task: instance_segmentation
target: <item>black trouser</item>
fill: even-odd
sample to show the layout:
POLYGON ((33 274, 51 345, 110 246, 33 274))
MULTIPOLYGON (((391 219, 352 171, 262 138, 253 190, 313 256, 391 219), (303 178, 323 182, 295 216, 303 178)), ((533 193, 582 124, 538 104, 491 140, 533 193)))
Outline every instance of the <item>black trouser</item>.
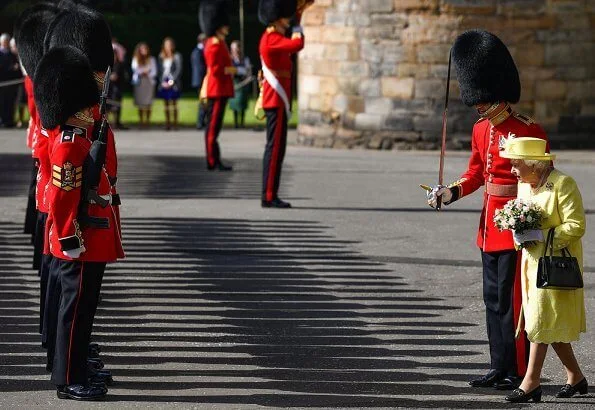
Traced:
POLYGON ((221 130, 227 102, 228 98, 214 98, 212 99, 208 99, 206 110, 206 120, 205 141, 206 149, 207 167, 211 169, 220 164, 220 150, 218 141, 218 137, 221 130))
POLYGON ((33 269, 36 269, 41 276, 41 268, 42 258, 44 247, 45 226, 47 219, 47 213, 42 212, 38 210, 35 230, 33 244, 34 248, 33 257, 33 269))
POLYGON ((201 129, 206 126, 206 111, 205 106, 201 103, 199 102, 198 106, 197 123, 197 128, 201 129))
POLYGON ((105 269, 106 263, 70 261, 58 259, 55 265, 59 272, 61 298, 57 317, 55 353, 53 359, 52 382, 56 385, 87 384, 87 357, 91 331, 103 274, 105 269))
POLYGON ((271 201, 277 198, 281 175, 283 162, 286 150, 287 140, 287 115, 284 106, 272 109, 266 109, 265 111, 267 122, 267 141, 264 154, 263 167, 263 174, 262 197, 262 201, 271 201))
POLYGON ((507 375, 513 376, 517 375, 516 357, 514 313, 512 296, 518 255, 516 250, 495 252, 482 252, 483 272, 483 295, 486 308, 486 326, 490 348, 491 368, 498 370, 507 375))
POLYGON ((32 234, 32 242, 34 238, 37 220, 36 199, 36 191, 38 168, 38 164, 37 160, 34 160, 29 187, 27 205, 24 226, 24 234, 32 234))

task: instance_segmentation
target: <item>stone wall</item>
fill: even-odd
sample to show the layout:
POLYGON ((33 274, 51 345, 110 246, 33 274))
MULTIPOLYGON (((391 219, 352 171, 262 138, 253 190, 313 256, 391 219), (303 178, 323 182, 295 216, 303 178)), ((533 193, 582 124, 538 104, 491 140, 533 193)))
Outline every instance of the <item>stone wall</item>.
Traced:
MULTIPOLYGON (((468 29, 481 28, 497 34, 509 47, 520 71, 522 86, 522 98, 516 109, 535 117, 560 145, 575 146, 595 145, 595 126, 595 0, 318 0, 304 15, 306 46, 299 56, 299 115, 298 142, 307 145, 348 148, 357 147, 392 149, 432 149, 437 147, 440 137, 447 73, 449 49, 457 35, 468 29)), ((461 103, 454 68, 452 74, 448 124, 450 148, 461 148, 467 146, 471 128, 477 117, 474 111, 461 103)))

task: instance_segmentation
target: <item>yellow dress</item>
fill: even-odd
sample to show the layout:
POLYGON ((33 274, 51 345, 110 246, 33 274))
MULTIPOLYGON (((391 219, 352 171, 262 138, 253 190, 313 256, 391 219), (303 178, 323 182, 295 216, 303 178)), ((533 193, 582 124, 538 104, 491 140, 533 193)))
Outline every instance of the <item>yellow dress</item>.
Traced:
MULTIPOLYGON (((544 254, 545 242, 536 243, 522 250, 522 300, 526 331, 530 342, 550 344, 557 342, 568 343, 579 339, 579 334, 586 331, 586 320, 583 289, 571 290, 561 290, 539 289, 535 286, 539 259, 544 254)), ((583 255, 581 237, 585 234, 586 220, 581 195, 574 179, 554 169, 550 174, 546 182, 536 192, 532 192, 530 184, 519 183, 518 197, 532 201, 542 207, 543 215, 541 226, 545 239, 550 228, 555 227, 554 244, 554 255, 561 255, 561 249, 567 247, 573 257, 577 258, 582 273, 583 267, 583 255)))

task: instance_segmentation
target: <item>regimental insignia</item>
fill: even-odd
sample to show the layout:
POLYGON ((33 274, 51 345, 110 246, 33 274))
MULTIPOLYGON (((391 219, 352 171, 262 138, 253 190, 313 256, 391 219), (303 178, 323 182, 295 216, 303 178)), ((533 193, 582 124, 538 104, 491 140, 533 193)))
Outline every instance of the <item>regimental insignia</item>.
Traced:
POLYGON ((64 133, 71 133, 77 136, 86 137, 87 135, 87 129, 67 124, 63 127, 64 133))
POLYGON ((509 131, 508 136, 504 137, 506 136, 501 135, 499 141, 499 150, 502 151, 504 150, 506 145, 508 141, 514 138, 516 138, 516 136, 514 133, 510 132, 509 131))
POLYGON ((82 184, 82 171, 83 167, 74 167, 72 163, 68 162, 65 162, 62 167, 55 165, 52 166, 52 183, 59 188, 66 191, 70 191, 76 188, 80 188, 82 184))
POLYGON ((61 142, 64 143, 73 143, 76 134, 71 130, 66 130, 62 132, 61 142))
POLYGON ((554 186, 553 182, 547 182, 545 186, 546 190, 551 191, 553 190, 554 186))
POLYGON ((515 112, 513 115, 515 118, 527 125, 530 125, 535 123, 535 121, 530 117, 524 114, 515 112))

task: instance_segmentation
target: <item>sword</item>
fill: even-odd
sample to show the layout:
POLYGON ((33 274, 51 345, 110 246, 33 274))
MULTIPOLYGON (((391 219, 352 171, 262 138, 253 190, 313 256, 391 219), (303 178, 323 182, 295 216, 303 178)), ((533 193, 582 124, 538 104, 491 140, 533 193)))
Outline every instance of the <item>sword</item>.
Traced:
MULTIPOLYGON (((451 69, 451 59, 452 51, 449 50, 449 57, 446 90, 445 102, 445 106, 443 114, 442 125, 442 134, 441 147, 439 168, 438 185, 443 185, 444 179, 444 162, 446 147, 447 120, 448 107, 449 93, 450 77, 451 69)), ((437 203, 436 210, 439 211, 441 210, 442 201, 441 197, 437 197, 437 203)))
POLYGON ((108 66, 104 78, 102 93, 100 97, 100 101, 99 110, 101 115, 105 115, 108 99, 108 95, 110 83, 111 72, 111 68, 112 67, 108 66))

